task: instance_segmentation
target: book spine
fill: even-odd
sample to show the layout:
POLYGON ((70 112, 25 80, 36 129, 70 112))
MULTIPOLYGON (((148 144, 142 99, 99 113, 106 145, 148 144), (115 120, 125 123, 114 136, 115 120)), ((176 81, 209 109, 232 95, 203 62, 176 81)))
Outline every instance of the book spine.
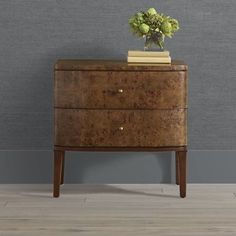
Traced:
POLYGON ((153 52, 137 51, 128 51, 128 56, 133 57, 169 57, 170 55, 168 51, 160 52, 153 52))
POLYGON ((133 63, 137 63, 135 62, 140 63, 171 63, 171 58, 169 57, 129 57, 128 55, 127 60, 128 62, 133 63))

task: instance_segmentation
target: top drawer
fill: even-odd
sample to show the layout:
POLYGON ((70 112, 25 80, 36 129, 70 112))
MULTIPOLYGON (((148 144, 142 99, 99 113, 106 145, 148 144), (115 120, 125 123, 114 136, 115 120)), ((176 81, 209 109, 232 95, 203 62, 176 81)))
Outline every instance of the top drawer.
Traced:
POLYGON ((82 108, 97 109, 101 108, 112 109, 162 109, 185 108, 187 107, 187 103, 186 99, 187 95, 187 77, 185 71, 155 72, 107 71, 55 71, 55 107, 66 108, 82 108))

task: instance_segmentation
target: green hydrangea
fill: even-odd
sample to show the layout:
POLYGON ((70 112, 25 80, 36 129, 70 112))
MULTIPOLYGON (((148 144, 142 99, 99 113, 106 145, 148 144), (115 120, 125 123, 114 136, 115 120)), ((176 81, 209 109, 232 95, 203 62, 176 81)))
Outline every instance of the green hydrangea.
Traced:
POLYGON ((153 44, 159 46, 162 50, 164 47, 164 42, 165 36, 169 37, 170 39, 174 34, 175 32, 179 30, 179 24, 177 20, 161 13, 158 13, 155 8, 149 8, 146 12, 142 11, 137 13, 130 18, 129 21, 130 28, 134 35, 138 37, 145 37, 146 39, 145 45, 146 47, 147 48, 153 45, 153 44))
POLYGON ((155 8, 150 8, 147 10, 147 14, 152 15, 158 14, 157 13, 157 12, 155 8))
POLYGON ((143 34, 147 34, 149 31, 149 26, 147 24, 143 23, 139 26, 140 33, 141 32, 143 34))
POLYGON ((164 21, 161 25, 161 30, 163 33, 164 34, 170 34, 172 30, 172 26, 170 22, 168 21, 164 21))

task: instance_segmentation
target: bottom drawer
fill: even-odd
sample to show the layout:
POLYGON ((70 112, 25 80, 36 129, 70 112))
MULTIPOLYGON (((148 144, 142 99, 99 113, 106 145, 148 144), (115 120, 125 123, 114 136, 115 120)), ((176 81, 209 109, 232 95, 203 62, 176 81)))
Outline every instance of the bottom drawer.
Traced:
POLYGON ((70 109, 55 109, 55 145, 73 147, 152 147, 175 146, 184 146, 187 144, 186 135, 186 121, 187 109, 168 110, 102 110, 70 109))

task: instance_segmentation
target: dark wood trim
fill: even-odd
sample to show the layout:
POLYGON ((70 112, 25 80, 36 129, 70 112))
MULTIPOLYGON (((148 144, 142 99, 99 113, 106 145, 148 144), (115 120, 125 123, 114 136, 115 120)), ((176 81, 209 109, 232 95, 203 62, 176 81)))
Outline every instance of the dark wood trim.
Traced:
MULTIPOLYGON (((56 69, 53 71, 122 71, 119 69, 115 70, 103 69, 56 69)), ((181 71, 185 72, 189 70, 185 69, 178 69, 180 70, 176 70, 174 71, 179 71, 177 72, 181 71)), ((161 71, 164 72, 173 72, 174 70, 164 70, 166 71, 161 71)), ((129 72, 133 72, 134 70, 133 70, 129 69, 131 70, 126 69, 125 71, 129 72)), ((142 72, 145 70, 141 70, 142 69, 138 70, 135 70, 136 72, 142 72)), ((154 72, 158 72, 161 70, 150 70, 154 72)))
POLYGON ((179 177, 180 193, 180 197, 185 198, 186 196, 186 163, 187 155, 187 151, 179 151, 177 155, 178 155, 179 161, 179 177))
MULTIPOLYGON (((138 109, 132 108, 105 108, 107 109, 101 108, 92 108, 76 107, 71 108, 67 107, 62 107, 54 106, 55 109, 59 109, 76 110, 78 109, 83 110, 103 110, 101 111, 108 110, 106 111, 115 110, 120 111, 121 109, 121 111, 125 110, 130 111, 135 111, 138 109)), ((140 107, 138 110, 148 111, 152 111, 154 110, 158 111, 162 110, 166 111, 177 110, 177 111, 184 110, 188 110, 188 107, 184 107, 180 108, 176 108, 174 109, 169 108, 163 109, 165 108, 160 109, 144 108, 140 109, 140 107)))
POLYGON ((61 153, 62 157, 62 162, 61 177, 61 182, 60 183, 61 185, 64 184, 64 175, 65 161, 65 151, 62 151, 62 155, 61 153))
POLYGON ((175 152, 175 161, 176 169, 175 167, 176 173, 176 184, 179 185, 179 152, 175 152))
POLYGON ((128 151, 137 152, 141 151, 142 152, 149 152, 168 151, 186 151, 188 147, 184 146, 172 147, 74 147, 58 146, 54 146, 55 151, 56 150, 63 151, 103 151, 101 152, 121 151, 127 152, 128 151))
POLYGON ((62 170, 63 155, 64 151, 54 150, 54 184, 53 193, 53 197, 59 197, 60 193, 61 176, 62 170))

